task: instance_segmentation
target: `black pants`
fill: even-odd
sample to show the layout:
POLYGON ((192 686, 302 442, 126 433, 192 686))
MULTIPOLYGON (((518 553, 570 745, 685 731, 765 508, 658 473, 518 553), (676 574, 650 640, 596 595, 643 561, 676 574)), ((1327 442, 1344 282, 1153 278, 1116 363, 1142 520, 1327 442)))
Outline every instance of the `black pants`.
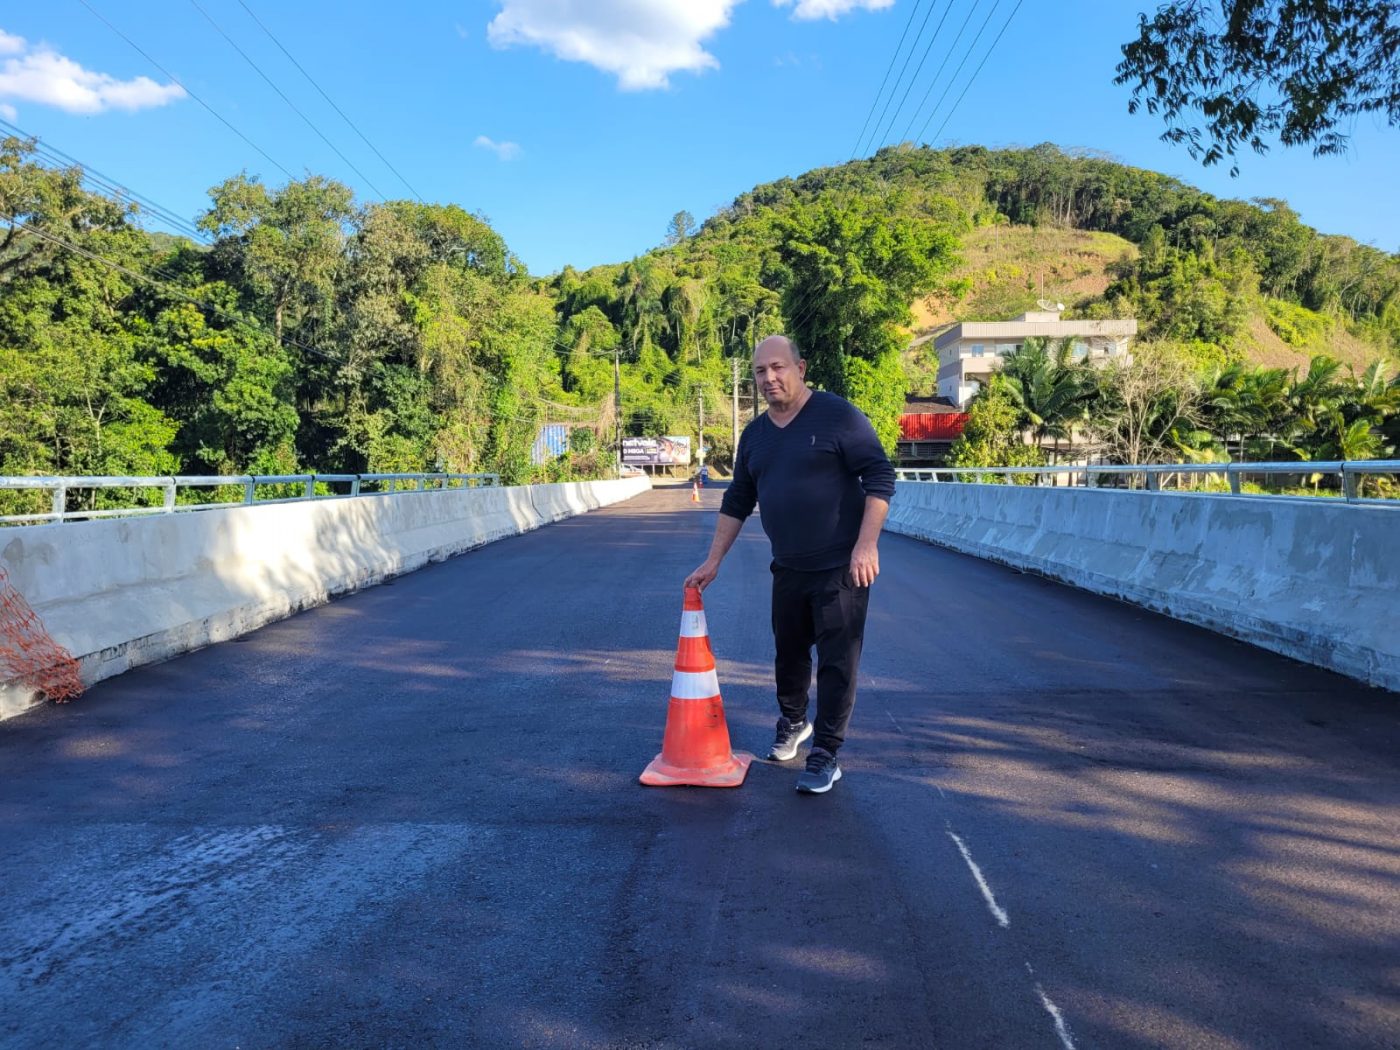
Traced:
POLYGON ((854 703, 870 589, 853 585, 848 566, 810 573, 773 566, 772 624, 776 647, 775 674, 779 710, 791 722, 806 719, 812 675, 812 648, 817 652, 817 711, 812 745, 835 753, 842 744, 854 703))

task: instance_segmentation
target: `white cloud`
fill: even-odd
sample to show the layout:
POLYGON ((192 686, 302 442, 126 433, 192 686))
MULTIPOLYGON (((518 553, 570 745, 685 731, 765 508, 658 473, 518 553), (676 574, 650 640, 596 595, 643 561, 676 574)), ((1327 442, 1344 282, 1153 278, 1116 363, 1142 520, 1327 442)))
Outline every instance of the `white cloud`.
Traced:
POLYGON ((185 91, 176 84, 159 84, 144 75, 123 81, 104 73, 91 71, 43 44, 31 48, 23 38, 0 31, 0 54, 13 56, 0 61, 0 99, 17 99, 53 106, 71 113, 92 114, 115 109, 130 111, 161 105, 185 97, 185 91))
POLYGON ((668 88, 670 73, 699 72, 718 67, 718 62, 701 43, 728 24, 731 10, 743 0, 498 0, 502 9, 488 26, 488 40, 497 49, 518 45, 536 46, 563 60, 587 63, 616 76, 623 90, 668 88))
POLYGON ((850 12, 858 9, 874 11, 892 7, 896 0, 773 0, 774 7, 794 7, 792 17, 797 20, 815 20, 825 18, 833 21, 850 12))
POLYGON ((18 117, 18 112, 15 107, 7 103, 0 103, 0 117, 11 122, 17 121, 18 117))
POLYGON ((484 135, 479 135, 474 141, 474 146, 494 152, 501 161, 509 161, 515 159, 521 155, 523 149, 516 143, 507 141, 497 142, 484 135))

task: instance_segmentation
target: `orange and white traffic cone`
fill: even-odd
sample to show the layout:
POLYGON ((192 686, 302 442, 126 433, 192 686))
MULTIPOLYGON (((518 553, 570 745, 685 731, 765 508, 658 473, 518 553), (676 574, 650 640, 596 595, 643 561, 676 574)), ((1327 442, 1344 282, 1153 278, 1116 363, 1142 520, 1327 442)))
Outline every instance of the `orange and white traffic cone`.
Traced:
POLYGON ((643 786, 677 786, 739 787, 743 782, 754 755, 732 751, 700 594, 697 588, 686 588, 678 648, 662 750, 639 777, 643 786))
POLYGON ((691 502, 694 503, 700 503, 699 486, 698 482, 693 483, 691 502))

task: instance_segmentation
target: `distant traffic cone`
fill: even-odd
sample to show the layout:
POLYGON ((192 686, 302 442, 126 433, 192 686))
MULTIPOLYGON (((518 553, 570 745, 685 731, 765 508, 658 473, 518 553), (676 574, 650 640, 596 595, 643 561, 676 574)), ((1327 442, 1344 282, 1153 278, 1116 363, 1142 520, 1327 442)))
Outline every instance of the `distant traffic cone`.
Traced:
POLYGON ((743 783, 754 755, 732 751, 699 589, 687 587, 684 593, 684 605, 667 719, 662 750, 639 777, 643 786, 689 786, 738 787, 743 783))
POLYGON ((693 482, 691 502, 694 503, 701 503, 699 492, 699 482, 693 482))

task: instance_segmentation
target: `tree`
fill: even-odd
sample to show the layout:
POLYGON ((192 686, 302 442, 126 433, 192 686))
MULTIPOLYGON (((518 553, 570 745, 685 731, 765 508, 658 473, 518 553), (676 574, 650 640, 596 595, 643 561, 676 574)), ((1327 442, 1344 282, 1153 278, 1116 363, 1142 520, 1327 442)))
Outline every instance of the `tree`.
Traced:
POLYGON ((1189 457, 1199 439, 1202 393, 1199 382, 1187 360, 1162 346, 1140 348, 1131 364, 1117 363, 1106 366, 1101 375, 1101 402, 1089 425, 1111 458, 1125 464, 1175 462, 1184 456, 1189 457))
POLYGON ((666 246, 675 246, 683 243, 691 238, 696 233, 696 224, 693 215, 687 211, 683 210, 674 214, 668 225, 665 241, 666 246))
POLYGON ((329 301, 353 209, 353 196, 346 186, 316 175, 291 183, 272 193, 255 178, 240 174, 211 189, 212 207, 199 219, 199 226, 224 242, 215 249, 240 267, 248 284, 268 305, 275 338, 280 342, 288 325, 287 310, 315 313, 329 301))
POLYGON ((1123 46, 1124 59, 1117 67, 1116 84, 1133 84, 1129 112, 1161 113, 1167 127, 1163 140, 1185 145, 1191 157, 1209 166, 1228 156, 1232 159, 1231 175, 1238 173, 1237 154, 1243 146, 1263 154, 1275 134, 1284 146, 1312 145, 1315 155, 1341 153, 1349 139, 1338 127, 1365 113, 1381 113, 1392 126, 1400 125, 1400 10, 1392 0, 1218 0, 1219 8, 1208 0, 1177 0, 1160 7, 1153 17, 1139 15, 1139 37, 1123 46))
MULTIPOLYGON (((9 222, 0 240, 0 474, 142 475, 172 473, 179 465, 169 448, 179 426, 150 396, 155 369, 142 351, 147 324, 139 293, 144 284, 132 276, 151 267, 153 253, 145 234, 128 223, 129 211, 123 204, 82 190, 80 170, 52 171, 28 160, 32 147, 12 138, 0 143, 0 203, 9 222), (71 249, 50 238, 61 238, 71 249)), ((94 493, 86 498, 100 502, 106 498, 94 493)), ((129 493, 112 497, 132 501, 129 493)))
POLYGON ((643 256, 626 265, 618 275, 618 287, 622 318, 622 330, 627 333, 631 360, 636 361, 644 345, 649 344, 660 330, 664 317, 662 299, 665 289, 664 278, 653 259, 643 256))
POLYGON ((1014 396, 1009 392, 1007 379, 999 373, 994 373, 986 386, 974 399, 969 407, 968 419, 961 435, 953 442, 948 459, 949 465, 959 467, 1039 466, 1044 464, 1044 453, 1038 446, 1026 444, 1021 435, 1021 413, 1014 396))
POLYGON ((1228 442, 1233 438, 1236 443, 1235 456, 1237 460, 1272 458, 1277 447, 1288 439, 1290 431, 1289 374, 1286 369, 1247 368, 1239 363, 1214 372, 1204 386, 1201 413, 1203 422, 1228 450, 1228 442))
POLYGON ((82 170, 76 167, 62 170, 50 169, 32 160, 36 141, 7 137, 0 139, 0 215, 6 223, 0 238, 0 288, 17 278, 60 263, 66 249, 54 239, 81 240, 94 231, 126 231, 125 250, 138 243, 127 221, 131 210, 124 203, 88 192, 82 188, 82 170))
POLYGON ((1044 339, 1031 338, 1005 359, 1000 373, 1004 378, 1004 387, 1019 411, 1018 426, 1029 429, 1037 444, 1042 445, 1046 438, 1054 438, 1056 461, 1061 440, 1073 439, 1075 425, 1087 422, 1089 405, 1097 393, 1095 380, 1086 367, 1073 363, 1073 345, 1070 339, 1059 340, 1052 349, 1044 339))
MULTIPOLYGON (((142 396, 168 413, 179 429, 170 447, 188 471, 216 474, 277 474, 294 472, 298 465, 294 446, 298 420, 295 405, 294 367, 290 355, 257 323, 228 323, 222 316, 213 321, 189 301, 152 293, 152 320, 137 342, 143 357, 154 366, 154 373, 142 396)), ((214 285, 194 289, 202 299, 221 301, 232 314, 237 294, 226 286, 214 285)))
POLYGON ((1298 452, 1306 458, 1317 459, 1321 457, 1315 453, 1328 443, 1328 432, 1337 430, 1336 423, 1348 392, 1342 378, 1340 362, 1326 355, 1316 355, 1310 361, 1308 371, 1300 377, 1295 377, 1287 394, 1290 416, 1291 437, 1298 452))
POLYGON ((819 387, 849 397, 870 419, 884 446, 892 451, 898 438, 898 419, 908 387, 899 354, 908 340, 904 332, 910 320, 910 303, 930 289, 937 276, 951 265, 956 241, 945 229, 906 214, 898 197, 827 195, 795 205, 781 224, 778 253, 791 274, 783 297, 789 332, 809 359, 809 378, 819 387))

